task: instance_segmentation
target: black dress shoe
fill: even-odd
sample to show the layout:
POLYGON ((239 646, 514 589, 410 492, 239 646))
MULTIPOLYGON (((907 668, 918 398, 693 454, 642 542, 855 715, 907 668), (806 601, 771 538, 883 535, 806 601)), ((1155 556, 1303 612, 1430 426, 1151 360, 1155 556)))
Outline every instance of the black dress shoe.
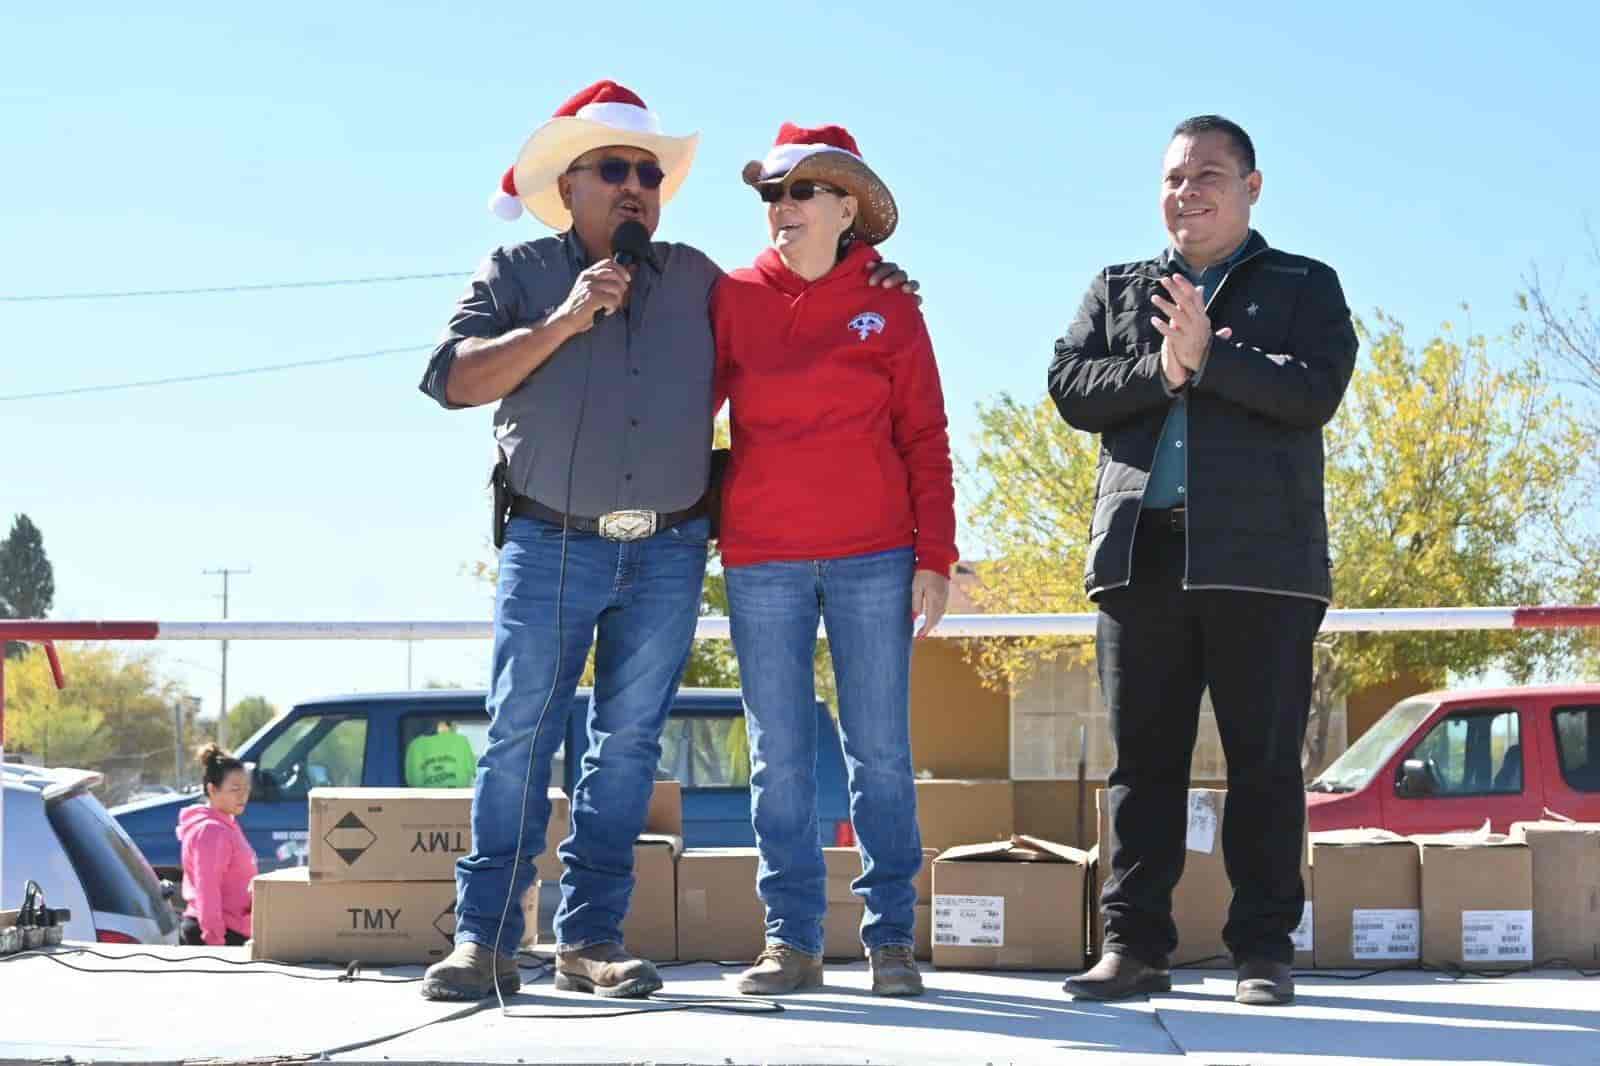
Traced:
POLYGON ((1294 999, 1294 984, 1290 965, 1266 960, 1242 960, 1237 965, 1236 1003, 1254 1006, 1270 1006, 1291 1004, 1294 999))
POLYGON ((1088 972, 1064 981, 1063 990, 1076 998, 1103 1001, 1120 1000, 1136 996, 1168 992, 1171 988, 1170 971, 1164 967, 1153 967, 1131 956, 1115 953, 1106 953, 1088 972))

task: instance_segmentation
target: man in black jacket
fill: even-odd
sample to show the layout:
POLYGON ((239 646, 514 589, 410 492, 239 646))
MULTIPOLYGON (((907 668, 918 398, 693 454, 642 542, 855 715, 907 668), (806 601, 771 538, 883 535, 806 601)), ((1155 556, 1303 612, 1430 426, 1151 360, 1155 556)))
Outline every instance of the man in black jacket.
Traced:
POLYGON ((1324 502, 1322 427, 1334 416, 1352 373, 1358 344, 1337 275, 1323 263, 1271 249, 1249 223, 1263 181, 1246 131, 1219 116, 1199 116, 1179 124, 1165 153, 1161 197, 1171 247, 1155 259, 1109 267, 1095 278, 1074 322, 1055 346, 1048 391, 1068 424, 1101 437, 1097 495, 1087 554, 1086 588, 1098 606, 1097 659, 1118 759, 1110 779, 1111 835, 1102 905, 1105 951, 1097 966, 1064 986, 1076 997, 1110 999, 1170 989, 1169 954, 1178 946, 1170 902, 1184 865, 1188 776, 1203 690, 1209 688, 1229 771, 1222 844, 1234 892, 1224 936, 1238 970, 1237 1000, 1249 1004, 1286 1003, 1293 997, 1291 934, 1301 917, 1305 894, 1299 872, 1305 812, 1300 760, 1312 681, 1312 644, 1332 592, 1324 502))

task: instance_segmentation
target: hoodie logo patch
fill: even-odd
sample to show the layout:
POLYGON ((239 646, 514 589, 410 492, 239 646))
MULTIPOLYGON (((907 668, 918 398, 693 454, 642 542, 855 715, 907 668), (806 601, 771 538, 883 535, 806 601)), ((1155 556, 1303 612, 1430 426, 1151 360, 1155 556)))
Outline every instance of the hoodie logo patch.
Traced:
POLYGON ((848 328, 856 333, 861 341, 867 340, 872 333, 880 333, 884 331, 886 322, 883 316, 875 312, 864 312, 854 317, 848 324, 848 328))

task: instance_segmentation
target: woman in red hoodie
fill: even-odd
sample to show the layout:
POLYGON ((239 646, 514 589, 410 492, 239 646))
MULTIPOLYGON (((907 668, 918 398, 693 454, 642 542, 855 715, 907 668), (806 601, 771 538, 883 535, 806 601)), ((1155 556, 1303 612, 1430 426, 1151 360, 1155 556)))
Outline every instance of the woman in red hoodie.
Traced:
POLYGON ((830 642, 849 783, 851 817, 864 869, 851 888, 866 904, 861 932, 878 995, 915 995, 924 987, 912 957, 916 874, 922 862, 909 737, 909 667, 915 615, 931 630, 946 609, 949 570, 957 558, 951 461, 942 393, 929 335, 913 296, 869 285, 867 269, 898 220, 894 199, 841 126, 805 129, 786 123, 766 158, 746 165, 744 177, 765 202, 772 244, 753 265, 722 278, 713 295, 719 391, 731 401, 732 449, 722 500, 720 543, 750 738, 752 813, 761 858, 757 885, 767 911, 766 951, 738 982, 746 994, 782 994, 821 984, 826 881, 816 810, 816 728, 813 656, 820 617, 830 642))
POLYGON ((237 821, 249 802, 250 776, 244 764, 213 742, 199 751, 206 802, 183 809, 177 831, 180 841, 186 909, 182 920, 180 942, 186 945, 242 945, 250 938, 252 929, 252 881, 257 872, 257 859, 237 821))

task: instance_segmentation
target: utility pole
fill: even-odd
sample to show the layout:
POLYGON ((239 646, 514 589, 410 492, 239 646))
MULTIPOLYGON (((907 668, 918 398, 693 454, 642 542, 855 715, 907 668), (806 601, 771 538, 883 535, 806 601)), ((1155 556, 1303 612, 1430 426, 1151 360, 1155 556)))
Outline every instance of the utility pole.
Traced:
MULTIPOLYGON (((226 715, 228 710, 227 695, 228 660, 228 642, 225 638, 221 643, 221 700, 217 722, 217 741, 219 745, 226 746, 226 715)), ((227 620, 229 616, 229 583, 232 575, 247 575, 251 573, 250 569, 220 568, 202 571, 205 576, 222 576, 222 619, 227 620)))

